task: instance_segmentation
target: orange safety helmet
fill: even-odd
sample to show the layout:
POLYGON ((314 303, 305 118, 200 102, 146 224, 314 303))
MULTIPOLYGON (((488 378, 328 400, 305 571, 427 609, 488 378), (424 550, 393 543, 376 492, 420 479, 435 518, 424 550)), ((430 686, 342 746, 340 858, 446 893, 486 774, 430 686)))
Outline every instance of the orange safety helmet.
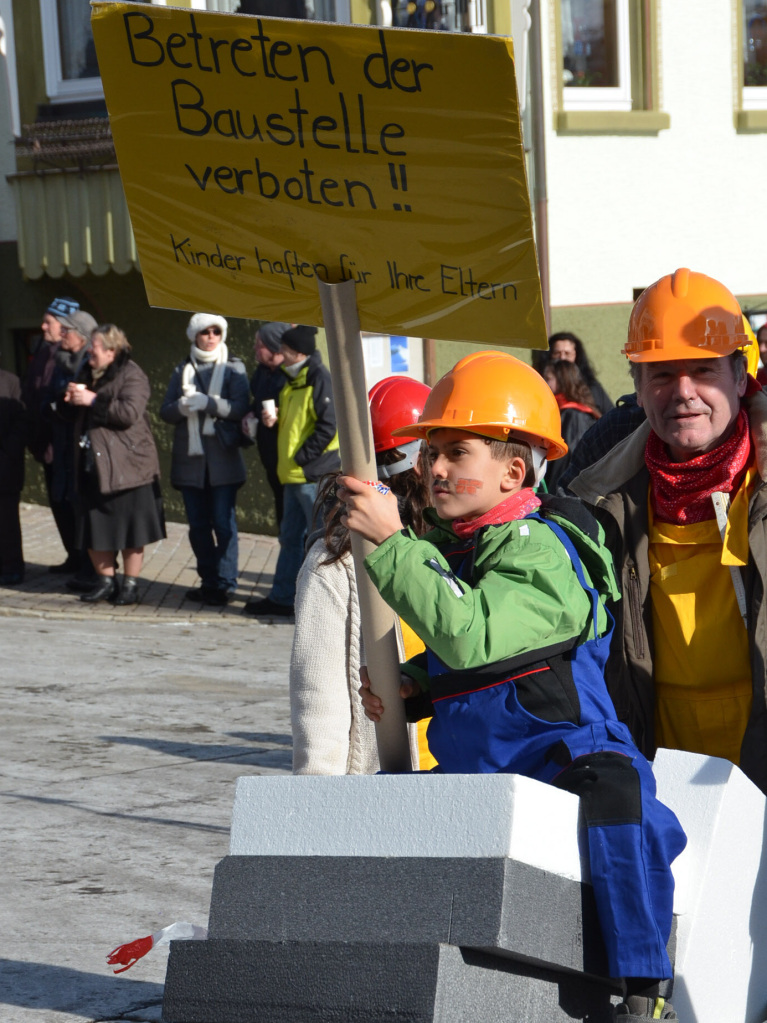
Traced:
POLYGON ((401 450, 406 457, 389 465, 378 465, 379 478, 385 479, 405 471, 415 465, 420 448, 421 440, 411 429, 422 414, 430 389, 427 385, 406 376, 390 376, 378 381, 368 392, 375 451, 377 455, 393 449, 401 450), (410 431, 393 436, 393 432, 399 428, 410 431))
POLYGON ((701 273, 681 267, 672 274, 663 277, 645 290, 636 301, 630 317, 627 342, 622 351, 632 363, 724 357, 748 345, 749 340, 744 330, 742 311, 733 294, 721 283, 701 273))
MULTIPOLYGON (((559 409, 552 391, 540 375, 529 366, 511 355, 495 351, 484 351, 464 357, 432 389, 416 428, 409 431, 425 439, 432 430, 443 428, 460 429, 494 439, 507 440, 515 436, 534 445, 543 441, 548 461, 565 456, 568 449, 561 435, 561 423, 559 409)), ((394 430, 395 437, 405 432, 394 430)))

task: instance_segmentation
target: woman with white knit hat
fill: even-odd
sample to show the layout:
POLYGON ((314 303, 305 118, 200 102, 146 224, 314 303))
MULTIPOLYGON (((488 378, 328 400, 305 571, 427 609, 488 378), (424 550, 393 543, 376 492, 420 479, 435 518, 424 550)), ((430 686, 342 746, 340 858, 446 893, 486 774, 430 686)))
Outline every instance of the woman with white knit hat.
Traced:
POLYGON ((229 354, 226 341, 228 323, 222 316, 196 312, 189 321, 187 333, 191 346, 189 355, 175 368, 160 411, 161 419, 175 426, 171 465, 171 484, 181 491, 189 524, 189 540, 196 557, 200 586, 187 591, 187 598, 200 603, 224 605, 235 590, 237 581, 238 540, 235 510, 237 491, 247 478, 241 447, 240 423, 249 405, 248 381, 244 362, 229 354))

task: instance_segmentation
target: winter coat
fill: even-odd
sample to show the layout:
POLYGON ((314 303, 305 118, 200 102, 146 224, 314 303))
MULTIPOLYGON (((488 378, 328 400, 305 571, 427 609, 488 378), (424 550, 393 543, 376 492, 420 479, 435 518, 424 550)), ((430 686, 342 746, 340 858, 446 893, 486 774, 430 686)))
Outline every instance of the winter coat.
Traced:
MULTIPOLYGON (((605 528, 606 543, 613 554, 624 598, 613 610, 616 625, 606 678, 619 718, 628 725, 641 751, 651 760, 655 753, 654 720, 655 703, 653 657, 652 604, 650 595, 648 493, 651 480, 645 464, 645 449, 650 430, 647 422, 572 482, 569 488, 591 507, 605 528)), ((744 574, 748 612, 747 626, 753 688, 752 709, 741 746, 740 767, 754 783, 767 793, 767 604, 764 597, 767 584, 767 487, 759 477, 749 503, 749 562, 744 574)))
MULTIPOLYGON (((365 663, 362 640, 360 607, 353 559, 349 553, 331 564, 321 564, 329 555, 324 539, 320 538, 309 547, 297 579, 295 609, 296 620, 289 676, 293 749, 293 774, 376 774, 379 768, 375 725, 365 716, 359 693, 361 664, 365 663)), ((409 726, 409 739, 412 764, 418 764, 418 736, 416 727, 409 726)), ((398 630, 398 644, 402 649, 402 640, 398 630)))
MULTIPOLYGON (((175 427, 172 447, 171 484, 177 489, 188 487, 201 489, 205 487, 206 475, 211 486, 242 485, 246 478, 246 468, 240 445, 241 421, 248 409, 249 399, 248 381, 244 364, 238 357, 230 356, 225 369, 220 398, 209 397, 207 411, 199 416, 203 456, 190 455, 188 451, 189 436, 187 419, 178 408, 182 393, 182 373, 190 358, 184 359, 174 370, 160 410, 161 419, 175 427), (202 432, 206 414, 215 417, 215 433, 209 436, 202 432)), ((194 378, 197 390, 207 394, 214 368, 214 363, 198 364, 194 378)))
POLYGON ((568 467, 571 459, 580 441, 585 434, 597 420, 594 414, 581 406, 571 406, 560 407, 561 429, 562 436, 569 450, 566 455, 549 463, 546 474, 546 485, 550 493, 554 492, 559 484, 560 479, 568 467))
POLYGON ((100 378, 94 382, 90 365, 84 366, 79 378, 88 389, 97 392, 92 406, 67 406, 75 415, 74 441, 75 479, 80 479, 80 463, 86 452, 79 442, 87 435, 101 494, 111 494, 128 490, 153 482, 160 476, 159 461, 147 410, 151 389, 147 376, 125 351, 118 354, 100 378))
POLYGON ((36 461, 43 463, 50 454, 51 432, 50 413, 50 404, 53 399, 51 382, 55 367, 55 358, 60 346, 56 343, 47 342, 40 335, 37 346, 29 361, 22 383, 22 400, 25 406, 28 419, 27 430, 27 446, 36 461))
MULTIPOLYGON (((439 524, 420 540, 407 531, 398 532, 379 545, 365 560, 366 569, 384 599, 449 669, 456 671, 478 670, 492 663, 559 646, 566 641, 588 639, 592 626, 592 604, 580 585, 565 547, 546 524, 526 518, 484 528, 477 534, 471 585, 456 580, 442 551, 460 542, 447 522, 429 514, 439 524)), ((617 598, 611 559, 605 547, 584 538, 577 546, 584 560, 584 569, 600 592, 617 598), (588 559, 582 552, 588 547, 588 559)), ((412 660, 406 669, 422 684, 428 684, 422 667, 412 660)), ((598 611, 600 636, 607 630, 607 618, 601 600, 598 611)))
POLYGON ((288 379, 279 367, 275 369, 259 364, 250 379, 250 390, 253 397, 253 401, 250 409, 257 418, 256 443, 261 462, 276 471, 277 461, 277 442, 279 422, 270 427, 265 426, 261 421, 262 401, 270 399, 274 400, 277 408, 279 408, 279 395, 288 379))
POLYGON ((23 490, 26 428, 26 418, 24 406, 21 399, 21 386, 18 377, 8 371, 0 370, 0 495, 18 495, 23 490))
POLYGON ((316 351, 311 354, 295 378, 285 373, 287 380, 280 393, 280 407, 278 427, 278 477, 283 484, 301 484, 318 480, 324 474, 340 469, 339 445, 329 369, 323 365, 320 352, 316 351))

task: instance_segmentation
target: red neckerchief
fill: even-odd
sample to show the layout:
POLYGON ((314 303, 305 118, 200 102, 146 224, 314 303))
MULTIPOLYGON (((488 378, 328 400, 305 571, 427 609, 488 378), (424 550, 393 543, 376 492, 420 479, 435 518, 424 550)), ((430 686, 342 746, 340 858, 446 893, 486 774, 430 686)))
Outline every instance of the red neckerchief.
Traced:
POLYGON ((500 524, 523 518, 540 507, 541 501, 535 494, 532 488, 524 488, 511 496, 481 516, 468 520, 459 518, 452 521, 452 529, 459 538, 467 538, 484 526, 500 524))
POLYGON ((665 445, 654 431, 650 432, 645 451, 645 457, 652 484, 653 511, 658 520, 681 525, 702 522, 715 518, 713 503, 710 498, 713 493, 719 491, 730 493, 737 490, 751 457, 751 445, 748 416, 741 408, 732 434, 725 442, 710 452, 684 462, 671 462, 665 445))

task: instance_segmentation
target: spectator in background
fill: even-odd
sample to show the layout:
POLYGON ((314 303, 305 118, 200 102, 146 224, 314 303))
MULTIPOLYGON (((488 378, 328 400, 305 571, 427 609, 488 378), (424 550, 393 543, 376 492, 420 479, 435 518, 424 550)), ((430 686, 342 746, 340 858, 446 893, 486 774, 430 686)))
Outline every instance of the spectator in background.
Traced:
MULTIPOLYGON (((55 357, 50 386, 51 403, 46 415, 50 421, 51 451, 51 498, 59 504, 67 503, 71 506, 73 519, 77 525, 77 489, 74 468, 74 425, 71 416, 61 416, 59 408, 70 382, 78 378, 89 357, 91 335, 97 324, 95 318, 82 309, 59 317, 61 325, 61 340, 55 357)), ((67 588, 80 593, 90 592, 97 580, 94 568, 86 548, 74 551, 73 559, 77 565, 75 577, 67 581, 67 588)))
POLYGON ((181 491, 189 524, 189 540, 196 557, 201 585, 187 591, 187 600, 219 606, 226 605, 236 588, 238 572, 238 536, 236 518, 236 493, 246 480, 246 469, 241 449, 242 421, 248 406, 248 384, 245 366, 240 359, 229 354, 226 342, 228 323, 222 316, 196 312, 191 318, 186 330, 191 352, 174 370, 160 412, 161 419, 174 426, 170 483, 181 491))
POLYGON ((577 365, 593 397, 596 406, 603 415, 613 407, 613 403, 607 393, 597 379, 587 355, 582 341, 574 334, 570 332, 556 332, 549 337, 549 357, 550 361, 565 360, 577 365))
MULTIPOLYGON (((303 559, 306 534, 313 528, 313 511, 319 477, 340 468, 339 445, 330 374, 316 348, 316 327, 298 325, 283 333, 281 347, 284 360, 281 370, 288 378, 280 394, 278 437, 278 476, 284 487, 284 514, 279 536, 280 550, 271 591, 267 598, 249 601, 244 608, 247 614, 284 617, 293 615, 296 581, 303 559)), ((262 423, 271 427, 278 417, 262 413, 262 423)))
POLYGON ((549 492, 554 492, 582 437, 602 414, 597 407, 591 392, 586 384, 576 363, 563 360, 550 361, 544 371, 543 376, 553 392, 560 410, 562 436, 568 447, 567 455, 548 464, 545 480, 549 492))
POLYGON ((262 324, 255 335, 254 350, 257 366, 250 380, 250 390, 254 400, 242 426, 249 433, 255 426, 255 439, 258 453, 275 500, 276 516, 278 528, 282 521, 283 513, 283 487, 277 472, 278 459, 277 442, 278 433, 276 420, 269 427, 262 419, 263 401, 273 401, 279 408, 279 395, 287 379, 286 375, 279 370, 285 358, 281 352, 281 338, 292 325, 285 322, 268 322, 262 324))
POLYGON ((147 409, 151 390, 148 378, 131 358, 131 347, 124 333, 112 323, 98 326, 93 333, 88 361, 78 381, 69 384, 63 401, 73 410, 74 430, 75 469, 82 514, 80 518, 81 543, 87 548, 97 574, 97 582, 91 591, 82 595, 80 600, 92 603, 108 600, 117 605, 130 605, 138 602, 138 579, 143 563, 143 546, 166 537, 159 482, 159 462, 147 409), (115 575, 115 553, 122 551, 124 574, 122 586, 118 587, 115 575))
POLYGON ((767 387, 767 321, 757 331, 756 336, 761 364, 756 374, 756 379, 763 387, 767 387))
POLYGON ((50 405, 52 401, 51 383, 55 366, 55 358, 64 334, 63 318, 79 310, 79 302, 69 298, 55 298, 44 313, 41 325, 41 337, 33 354, 22 384, 22 399, 26 408, 27 420, 27 446, 34 459, 42 465, 49 504, 66 554, 65 562, 50 567, 50 572, 73 575, 79 569, 79 554, 75 541, 75 517, 71 502, 55 497, 50 405))
POLYGON ((24 466, 26 427, 25 411, 21 398, 21 386, 18 377, 7 371, 0 369, 0 586, 12 586, 21 583, 24 577, 24 567, 19 509, 20 499, 24 481, 24 466))

